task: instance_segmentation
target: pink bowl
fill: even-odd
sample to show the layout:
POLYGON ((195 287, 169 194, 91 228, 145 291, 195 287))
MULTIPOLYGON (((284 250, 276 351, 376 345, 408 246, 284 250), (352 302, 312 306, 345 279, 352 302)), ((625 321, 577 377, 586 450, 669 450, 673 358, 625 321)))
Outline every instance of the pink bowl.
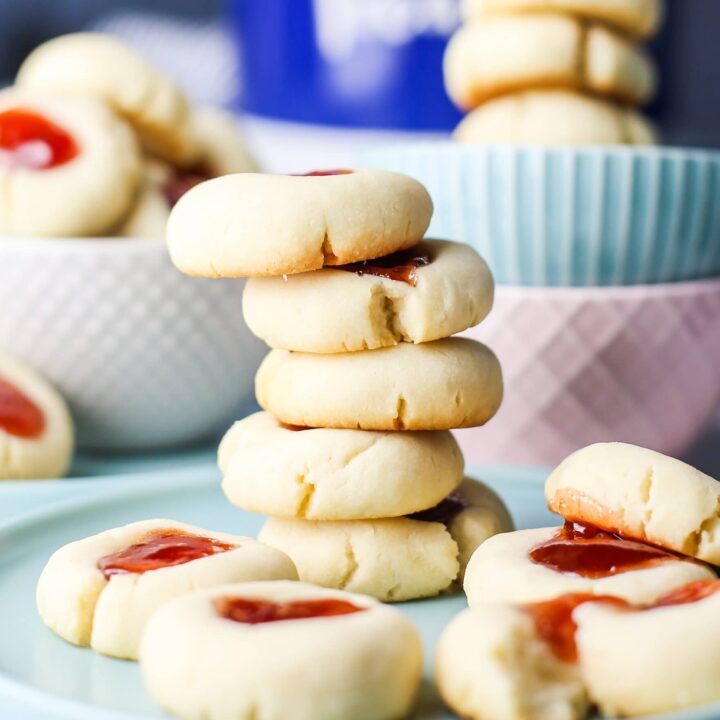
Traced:
POLYGON ((491 346, 502 362, 505 380, 505 400, 496 417, 485 427, 456 432, 468 462, 553 465, 578 448, 597 441, 619 440, 646 446, 671 455, 683 454, 702 432, 720 401, 720 279, 649 286, 597 288, 541 288, 498 286, 495 307, 486 321, 464 334, 491 346))

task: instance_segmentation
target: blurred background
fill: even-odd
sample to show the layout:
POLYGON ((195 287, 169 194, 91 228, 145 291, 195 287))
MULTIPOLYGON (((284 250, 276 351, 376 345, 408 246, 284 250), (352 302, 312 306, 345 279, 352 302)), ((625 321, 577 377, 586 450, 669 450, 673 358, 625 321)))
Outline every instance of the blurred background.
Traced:
MULTIPOLYGON (((371 142, 405 134, 449 132, 461 117, 448 101, 443 90, 440 59, 447 39, 459 24, 458 0, 63 0, 1 0, 0 5, 0 78, 9 83, 23 58, 34 46, 55 35, 84 29, 105 30, 131 43, 172 74, 197 101, 235 107, 248 113, 249 136, 265 166, 284 170, 307 167, 306 159, 325 163, 342 162, 350 146, 371 142), (316 125, 324 126, 322 133, 311 131, 316 125)), ((714 91, 720 84, 720 66, 716 58, 715 28, 720 27, 720 3, 715 0, 669 0, 667 18, 661 34, 650 44, 660 69, 661 91, 648 112, 661 128, 665 143, 708 147, 720 145, 720 94, 714 91)))
MULTIPOLYGON (((0 81, 9 85, 24 57, 37 45, 56 35, 82 30, 106 31, 138 49, 181 84, 195 102, 232 108, 241 118, 249 146, 263 169, 276 172, 303 172, 311 168, 348 166, 364 147, 397 140, 447 137, 462 117, 445 96, 442 74, 442 57, 448 39, 460 24, 459 0, 0 0, 0 81)), ((720 26, 720 0, 667 0, 667 16, 661 32, 648 46, 659 67, 660 91, 646 112, 658 124, 665 144, 712 148, 720 145, 720 65, 717 61, 716 28, 720 26)), ((715 426, 687 457, 710 473, 720 473, 720 426, 715 426)))

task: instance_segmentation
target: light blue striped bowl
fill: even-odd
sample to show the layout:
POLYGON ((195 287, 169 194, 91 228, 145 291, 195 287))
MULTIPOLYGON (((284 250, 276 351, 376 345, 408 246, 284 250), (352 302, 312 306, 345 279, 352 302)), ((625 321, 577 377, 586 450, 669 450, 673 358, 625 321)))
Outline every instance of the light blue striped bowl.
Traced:
POLYGON ((356 165, 400 171, 417 178, 428 188, 436 207, 428 235, 466 242, 479 251, 491 265, 498 283, 543 286, 584 286, 646 284, 689 280, 720 275, 720 152, 674 148, 473 146, 441 142, 369 149, 358 154, 356 165))

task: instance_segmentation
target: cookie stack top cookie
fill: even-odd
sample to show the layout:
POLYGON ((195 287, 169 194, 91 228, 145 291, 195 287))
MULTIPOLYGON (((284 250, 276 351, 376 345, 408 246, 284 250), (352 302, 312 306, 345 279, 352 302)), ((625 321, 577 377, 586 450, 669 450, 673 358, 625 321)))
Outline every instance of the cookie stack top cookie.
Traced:
POLYGON ((464 460, 450 429, 484 424, 498 411, 503 389, 500 365, 490 349, 472 340, 449 337, 482 321, 492 307, 494 280, 484 260, 466 245, 422 238, 432 215, 432 202, 424 187, 411 178, 391 172, 363 169, 314 172, 306 176, 234 175, 210 181, 190 191, 175 207, 167 229, 171 259, 184 273, 213 277, 248 277, 243 300, 244 316, 251 330, 272 348, 256 375, 256 399, 266 411, 237 422, 227 433, 218 452, 225 495, 239 508, 272 516, 259 537, 292 556, 303 581, 369 594, 386 601, 435 595, 461 576, 472 551, 488 536, 511 527, 511 521, 499 498, 478 482, 464 478, 464 460))
POLYGON ((663 15, 662 0, 631 0, 621 3, 610 0, 465 0, 462 7, 466 24, 452 37, 446 52, 444 69, 447 93, 460 109, 471 112, 456 129, 455 138, 464 142, 500 143, 505 142, 564 144, 611 143, 646 144, 654 142, 655 134, 649 123, 632 108, 649 101, 656 91, 656 67, 637 42, 655 34, 663 15))

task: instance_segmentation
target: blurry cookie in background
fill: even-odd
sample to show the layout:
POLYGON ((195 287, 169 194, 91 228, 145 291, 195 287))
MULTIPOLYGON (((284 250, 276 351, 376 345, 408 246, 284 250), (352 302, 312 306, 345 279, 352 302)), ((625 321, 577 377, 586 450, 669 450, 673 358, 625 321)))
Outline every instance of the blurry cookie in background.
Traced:
POLYGON ((212 178, 233 173, 254 172, 258 169, 247 147, 237 120, 232 114, 215 108, 202 108, 192 114, 192 131, 200 148, 200 152, 196 163, 188 167, 173 165, 155 158, 146 158, 141 186, 132 209, 121 225, 114 232, 115 236, 148 239, 164 239, 167 222, 172 207, 186 192, 198 184, 212 178))
POLYGON ((72 457, 74 442, 73 422, 65 402, 58 392, 43 378, 22 363, 0 353, 0 480, 10 480, 60 477, 66 473, 72 457))
POLYGON ((101 102, 91 98, 59 96, 48 93, 27 92, 12 88, 0 92, 0 219, 0 234, 22 236, 84 236, 106 233, 128 210, 137 190, 140 174, 140 153, 135 136, 128 125, 101 102))
POLYGON ((446 89, 454 103, 464 109, 471 109, 492 98, 530 88, 556 88, 586 92, 632 104, 641 104, 650 100, 656 89, 656 69, 646 53, 624 37, 598 24, 592 24, 566 15, 549 13, 523 15, 491 16, 463 26, 452 38, 445 53, 444 66, 446 89))
POLYGON ((468 21, 473 21, 493 14, 547 12, 560 12, 578 16, 585 19, 597 20, 608 24, 628 35, 640 38, 646 38, 656 33, 663 19, 664 9, 663 0, 462 0, 461 6, 463 17, 468 21))
POLYGON ((487 102, 471 112, 457 127, 453 138, 459 142, 476 143, 503 144, 507 143, 530 144, 537 143, 549 145, 620 144, 644 145, 657 143, 657 137, 653 126, 638 113, 622 106, 618 106, 604 100, 561 90, 535 90, 504 96, 487 102))
POLYGON ((84 95, 103 100, 135 128, 147 152, 172 163, 187 166, 197 161, 201 149, 191 128, 191 110, 186 97, 170 78, 157 69, 132 48, 109 36, 95 33, 76 33, 55 38, 41 45, 30 54, 20 68, 16 81, 19 86, 41 92, 84 95))

